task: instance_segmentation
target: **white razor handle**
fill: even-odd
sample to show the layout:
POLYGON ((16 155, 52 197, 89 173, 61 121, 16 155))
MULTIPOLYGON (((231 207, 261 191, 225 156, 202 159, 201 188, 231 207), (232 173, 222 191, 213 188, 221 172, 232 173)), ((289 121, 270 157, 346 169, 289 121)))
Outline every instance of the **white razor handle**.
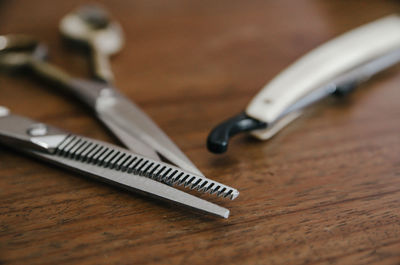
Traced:
POLYGON ((356 84, 367 79, 374 74, 400 61, 400 16, 392 15, 354 29, 322 45, 303 56, 273 79, 255 96, 246 109, 246 115, 268 124, 266 129, 251 131, 252 135, 264 140, 269 138, 298 116, 298 110, 325 95, 330 94, 342 85, 356 84), (279 129, 274 128, 276 123, 279 129), (298 103, 304 101, 303 105, 298 103))
POLYGON ((360 82, 364 81, 373 75, 399 62, 400 58, 400 15, 391 15, 362 26, 344 34, 328 42, 313 50, 299 59, 264 86, 262 90, 256 95, 247 107, 245 111, 227 120, 215 127, 209 135, 207 142, 208 149, 215 153, 222 153, 226 151, 230 137, 240 132, 248 131, 254 136, 263 140, 269 139, 301 114, 302 109, 312 103, 332 94, 345 94, 353 90, 360 82))

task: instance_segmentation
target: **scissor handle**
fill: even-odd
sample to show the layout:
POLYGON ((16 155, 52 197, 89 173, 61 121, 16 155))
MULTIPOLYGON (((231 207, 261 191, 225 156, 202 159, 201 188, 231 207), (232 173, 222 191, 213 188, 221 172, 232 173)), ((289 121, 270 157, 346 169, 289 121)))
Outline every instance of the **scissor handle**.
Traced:
POLYGON ((39 60, 33 60, 31 63, 31 68, 33 72, 43 78, 47 81, 62 89, 63 91, 71 94, 76 97, 91 108, 95 108, 97 99, 101 96, 104 90, 106 90, 110 92, 115 90, 108 85, 102 82, 85 80, 81 79, 73 78, 68 74, 60 68, 56 66, 45 61, 39 60))
POLYGON ((110 84, 114 82, 114 78, 109 61, 109 57, 119 51, 123 44, 123 34, 120 25, 115 21, 111 19, 107 11, 100 6, 91 4, 83 6, 76 10, 66 15, 60 22, 60 32, 68 40, 87 46, 91 51, 91 63, 93 75, 96 79, 110 84))
POLYGON ((111 87, 103 82, 75 79, 62 69, 46 61, 47 53, 47 49, 46 45, 39 43, 33 38, 26 35, 5 35, 0 37, 0 42, 6 43, 5 47, 0 47, 0 66, 5 69, 18 70, 27 68, 31 70, 37 75, 61 89, 72 94, 88 105, 90 107, 94 108, 97 100, 106 89, 107 95, 115 94, 115 89, 111 87))

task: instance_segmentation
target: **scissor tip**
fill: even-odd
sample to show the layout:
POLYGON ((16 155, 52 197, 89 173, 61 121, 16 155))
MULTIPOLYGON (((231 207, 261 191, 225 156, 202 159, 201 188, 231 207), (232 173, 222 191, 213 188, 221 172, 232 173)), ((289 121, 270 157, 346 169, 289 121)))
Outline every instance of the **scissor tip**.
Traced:
POLYGON ((229 209, 228 211, 227 209, 225 213, 223 216, 226 220, 229 216, 230 214, 230 213, 229 209))
POLYGON ((10 112, 8 108, 1 106, 0 107, 0 117, 8 116, 9 112, 10 112))

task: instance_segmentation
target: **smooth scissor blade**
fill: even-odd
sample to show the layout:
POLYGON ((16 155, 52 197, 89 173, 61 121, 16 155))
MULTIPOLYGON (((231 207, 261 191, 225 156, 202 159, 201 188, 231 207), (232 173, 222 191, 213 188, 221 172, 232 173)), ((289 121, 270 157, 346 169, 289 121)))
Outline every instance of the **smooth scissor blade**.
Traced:
POLYGON ((99 98, 96 104, 96 111, 98 116, 110 129, 129 149, 142 155, 150 157, 154 159, 160 159, 155 153, 155 151, 177 166, 192 173, 203 176, 200 171, 159 127, 138 107, 133 103, 122 96, 118 96, 99 98))

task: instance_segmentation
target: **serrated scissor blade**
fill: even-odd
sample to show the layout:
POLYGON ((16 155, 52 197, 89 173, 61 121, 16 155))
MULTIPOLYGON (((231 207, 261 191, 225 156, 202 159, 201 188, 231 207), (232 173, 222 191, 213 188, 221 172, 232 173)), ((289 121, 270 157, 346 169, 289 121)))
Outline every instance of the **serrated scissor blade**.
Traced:
POLYGON ((99 117, 128 148, 135 152, 154 159, 154 149, 161 155, 177 166, 183 169, 202 176, 204 176, 200 171, 159 127, 138 107, 133 103, 122 96, 119 95, 110 97, 108 96, 99 98, 96 103, 96 112, 99 117), (143 143, 138 144, 138 139, 143 143))
POLYGON ((229 210, 164 184, 165 183, 178 183, 200 191, 208 191, 222 197, 228 197, 232 199, 238 196, 238 191, 222 184, 162 162, 145 157, 120 147, 100 141, 66 133, 56 128, 16 115, 11 114, 7 109, 0 106, 0 142, 13 148, 40 158, 47 161, 100 180, 129 190, 133 190, 147 195, 192 208, 208 213, 227 218, 229 214, 229 210), (163 184, 154 179, 161 180, 163 184))
POLYGON ((158 181, 174 185, 182 185, 186 188, 193 189, 201 192, 214 194, 220 197, 235 199, 239 193, 237 190, 223 184, 202 176, 197 175, 172 165, 148 158, 110 144, 79 136, 73 135, 69 135, 56 149, 55 154, 67 158, 82 162, 83 167, 88 164, 97 165, 103 168, 109 168, 113 170, 113 174, 118 174, 118 172, 126 172, 130 174, 143 176, 158 181))
POLYGON ((89 176, 93 177, 101 181, 108 183, 149 196, 160 199, 207 213, 226 218, 229 216, 229 210, 189 194, 148 178, 126 172, 117 171, 94 164, 86 163, 82 163, 81 161, 52 154, 34 151, 29 151, 29 153, 33 153, 34 155, 59 165, 89 176))

